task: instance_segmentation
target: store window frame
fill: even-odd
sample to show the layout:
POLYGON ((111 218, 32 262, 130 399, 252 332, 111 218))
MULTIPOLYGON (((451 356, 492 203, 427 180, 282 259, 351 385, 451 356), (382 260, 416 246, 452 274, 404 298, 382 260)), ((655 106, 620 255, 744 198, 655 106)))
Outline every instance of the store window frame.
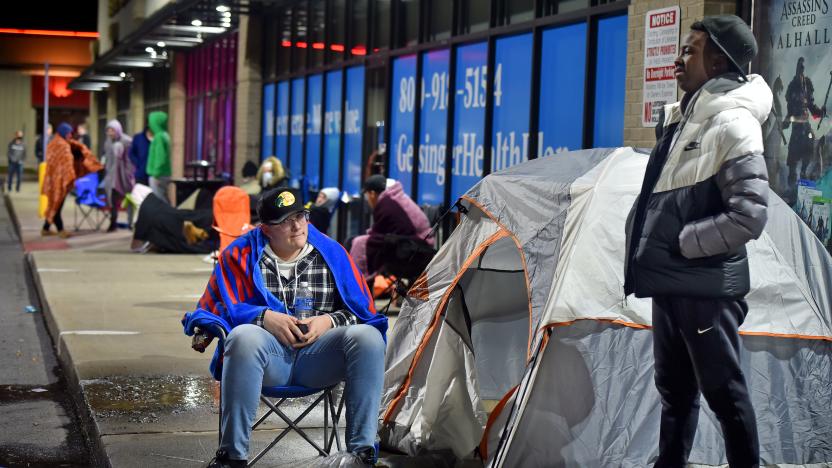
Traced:
MULTIPOLYGON (((392 0, 390 17, 390 48, 373 50, 374 38, 375 2, 370 0, 367 18, 367 42, 370 46, 365 55, 351 54, 346 46, 341 60, 325 60, 323 65, 308 67, 301 71, 279 72, 270 80, 263 80, 265 84, 339 70, 345 73, 348 68, 358 65, 368 67, 381 62, 385 63, 387 80, 387 102, 385 119, 384 138, 388 150, 385 174, 389 173, 390 143, 392 62, 398 57, 413 54, 417 56, 417 77, 421 76, 423 53, 447 47, 450 51, 448 78, 450 83, 456 83, 457 48, 463 45, 485 41, 488 45, 486 96, 493 95, 496 41, 503 37, 525 33, 532 33, 531 97, 539 96, 542 41, 542 33, 549 28, 583 22, 587 24, 583 138, 583 148, 590 147, 593 141, 594 95, 593 88, 596 81, 596 53, 592 46, 596 43, 599 19, 613 16, 628 15, 629 0, 590 0, 588 7, 560 14, 546 15, 544 11, 544 0, 534 0, 534 19, 514 24, 499 16, 508 13, 507 2, 511 0, 492 0, 490 7, 490 28, 466 34, 460 20, 462 0, 453 0, 450 38, 430 40, 430 1, 420 2, 417 43, 409 46, 395 47, 399 42, 395 26, 399 20, 401 0, 392 0)), ((454 134, 455 99, 449 99, 446 124, 445 189, 443 208, 450 208, 454 202, 451 198, 452 157, 454 134)), ((529 140, 528 159, 536 159, 538 152, 539 106, 533 103, 529 108, 529 140)), ((491 148, 493 136, 493 99, 487 99, 483 143, 484 148, 491 148)), ((345 33, 344 45, 352 43, 352 22, 349 17, 353 6, 353 0, 346 0, 346 17, 343 26, 345 33)), ((415 106, 414 153, 418 155, 421 112, 419 106, 415 106)), ((330 18, 333 0, 326 0, 325 36, 327 49, 330 45, 330 18)), ((418 200, 418 165, 414 165, 411 197, 418 200)), ((490 173, 492 161, 491 151, 486 150, 483 163, 483 178, 490 173)), ((450 219, 446 217, 441 237, 447 237, 452 229, 450 219)), ((286 3, 286 9, 302 3, 309 7, 310 0, 286 3)), ((366 128, 367 111, 365 107, 361 127, 366 128)), ((339 225, 339 239, 344 235, 339 225)), ((342 144, 340 160, 344 157, 342 144)), ((339 185, 343 187, 343 180, 339 180, 339 185)), ((422 93, 419 84, 417 93, 422 93)), ((342 130, 344 115, 342 110, 342 130)))

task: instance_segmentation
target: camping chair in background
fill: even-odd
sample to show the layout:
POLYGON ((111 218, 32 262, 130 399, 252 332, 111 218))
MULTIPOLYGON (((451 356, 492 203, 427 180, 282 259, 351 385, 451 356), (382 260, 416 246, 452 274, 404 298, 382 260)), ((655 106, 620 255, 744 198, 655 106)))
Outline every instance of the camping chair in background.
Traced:
POLYGON ((91 173, 81 177, 77 178, 74 183, 75 208, 74 213, 74 230, 79 231, 85 222, 92 230, 99 230, 108 217, 107 206, 105 195, 99 191, 98 173, 91 173))
POLYGON ((389 292, 394 300, 396 296, 404 296, 407 290, 424 270, 436 254, 436 250, 430 245, 425 242, 416 240, 409 236, 387 234, 384 238, 384 243, 380 254, 385 260, 379 271, 380 276, 384 278, 382 282, 388 284, 386 290, 378 291, 375 279, 373 284, 374 298, 389 292))
POLYGON ((238 237, 251 229, 250 200, 249 195, 239 187, 233 186, 225 186, 218 190, 213 199, 213 210, 214 222, 213 229, 220 234, 220 243, 219 252, 221 252, 238 237))
MULTIPOLYGON (((344 398, 342 393, 336 400, 336 390, 342 383, 324 388, 310 388, 299 386, 286 386, 262 387, 260 399, 269 409, 252 424, 252 433, 272 415, 276 415, 287 425, 263 450, 258 453, 249 461, 247 466, 252 466, 288 434, 293 431, 300 436, 322 456, 328 456, 334 443, 340 452, 341 443, 338 433, 338 426, 344 407, 344 398), (310 437, 299 425, 320 403, 323 403, 324 418, 323 437, 323 447, 310 437), (281 405, 291 399, 308 397, 318 395, 296 418, 292 419, 281 409, 281 405)), ((219 339, 218 347, 222 350, 226 336, 226 330, 215 324, 206 327, 215 336, 219 339)), ((218 446, 222 439, 222 390, 220 389, 218 428, 218 446)), ((194 344, 200 339, 205 340, 200 334, 201 329, 195 329, 194 344)))

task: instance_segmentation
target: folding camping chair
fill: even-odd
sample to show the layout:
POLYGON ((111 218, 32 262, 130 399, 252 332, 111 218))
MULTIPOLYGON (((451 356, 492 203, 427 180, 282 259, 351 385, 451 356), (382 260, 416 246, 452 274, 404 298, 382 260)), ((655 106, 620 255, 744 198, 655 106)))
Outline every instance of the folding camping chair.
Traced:
MULTIPOLYGON (((341 385, 340 383, 329 387, 316 389, 299 386, 286 386, 262 387, 260 400, 270 409, 251 426, 253 432, 273 414, 277 416, 288 425, 262 450, 258 453, 248 462, 248 466, 252 466, 288 434, 293 431, 299 435, 322 456, 328 456, 334 442, 338 450, 341 451, 341 443, 338 433, 338 425, 344 406, 344 400, 343 395, 339 398, 336 406, 335 390, 341 385), (323 448, 308 435, 299 425, 308 414, 317 407, 323 401, 324 418, 323 439, 323 448), (298 417, 292 419, 280 408, 287 400, 311 396, 319 394, 310 405, 305 408, 298 417)), ((225 330, 217 326, 211 326, 210 331, 220 340, 217 346, 223 347, 226 336, 225 330)), ((218 427, 218 446, 222 439, 222 390, 220 393, 218 427)))
POLYGON ((249 195, 239 187, 231 186, 224 186, 217 191, 213 199, 213 212, 214 222, 213 229, 220 234, 220 243, 219 252, 221 252, 238 237, 252 228, 250 214, 250 202, 249 195))
POLYGON ((98 173, 91 173, 81 177, 77 178, 74 183, 75 208, 74 213, 74 230, 78 232, 85 222, 92 230, 99 230, 108 216, 106 209, 107 205, 104 194, 99 193, 98 184, 98 173))
POLYGON ((409 287, 426 268, 436 254, 436 249, 424 242, 418 241, 406 236, 387 234, 384 239, 381 255, 385 260, 378 273, 392 281, 386 292, 394 293, 403 297, 409 287))

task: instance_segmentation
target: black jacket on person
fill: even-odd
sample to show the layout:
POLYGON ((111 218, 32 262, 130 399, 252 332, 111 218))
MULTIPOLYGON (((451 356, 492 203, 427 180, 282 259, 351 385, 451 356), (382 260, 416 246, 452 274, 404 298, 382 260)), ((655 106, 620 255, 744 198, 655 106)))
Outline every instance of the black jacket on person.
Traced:
POLYGON ((735 75, 724 75, 708 81, 698 92, 683 99, 687 104, 683 113, 680 102, 666 106, 657 131, 657 142, 649 159, 641 192, 632 209, 626 224, 625 295, 633 293, 638 297, 672 296, 717 299, 742 298, 750 289, 749 271, 745 243, 761 235, 767 219, 768 187, 761 128, 771 109, 772 94, 762 77, 750 74, 748 82, 740 82, 735 75))

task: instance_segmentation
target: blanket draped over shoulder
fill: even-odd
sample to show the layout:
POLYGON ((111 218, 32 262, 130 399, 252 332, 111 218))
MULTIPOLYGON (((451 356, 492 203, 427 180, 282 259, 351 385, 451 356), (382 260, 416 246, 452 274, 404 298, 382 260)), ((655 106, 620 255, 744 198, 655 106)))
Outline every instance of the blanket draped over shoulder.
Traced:
POLYGON ((89 173, 101 170, 103 166, 87 147, 81 143, 74 140, 66 140, 59 136, 55 136, 47 146, 46 159, 46 170, 42 190, 42 194, 46 196, 48 201, 45 219, 51 223, 59 207, 71 189, 76 178, 81 177, 89 173))
MULTIPOLYGON (((184 316, 182 322, 186 335, 193 335, 195 327, 208 328, 221 327, 226 333, 238 325, 253 323, 262 310, 268 309, 281 313, 289 313, 286 305, 266 288, 259 270, 259 260, 268 241, 260 229, 253 229, 233 242, 222 252, 196 309, 184 316)), ((333 275, 337 289, 346 307, 363 323, 373 326, 385 337, 387 327, 387 317, 376 312, 369 288, 351 258, 342 246, 309 225, 308 242, 320 252, 333 275)), ((221 378, 222 352, 218 345, 210 366, 213 377, 221 378)))

